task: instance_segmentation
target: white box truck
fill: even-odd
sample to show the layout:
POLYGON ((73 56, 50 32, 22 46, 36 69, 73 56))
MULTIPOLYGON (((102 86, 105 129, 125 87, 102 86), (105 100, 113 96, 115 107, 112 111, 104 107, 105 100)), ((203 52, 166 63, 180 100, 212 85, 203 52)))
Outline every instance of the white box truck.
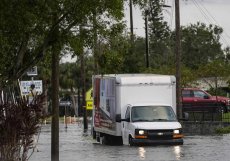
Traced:
POLYGON ((104 144, 122 144, 126 145, 147 144, 183 144, 182 126, 178 121, 176 115, 176 80, 174 76, 166 75, 142 74, 111 74, 109 75, 94 75, 92 79, 93 87, 93 120, 92 125, 93 137, 104 144))

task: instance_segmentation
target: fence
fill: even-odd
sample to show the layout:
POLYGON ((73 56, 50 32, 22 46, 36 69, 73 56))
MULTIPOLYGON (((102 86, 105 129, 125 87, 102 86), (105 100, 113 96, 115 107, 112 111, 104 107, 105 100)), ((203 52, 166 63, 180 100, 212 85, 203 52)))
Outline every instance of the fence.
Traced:
POLYGON ((208 112, 194 111, 190 112, 192 111, 186 113, 190 114, 189 115, 189 120, 187 121, 214 121, 229 122, 230 124, 230 112, 226 113, 218 112, 208 112))
POLYGON ((186 104, 188 105, 183 105, 183 112, 185 112, 189 114, 189 120, 187 121, 201 121, 199 122, 208 121, 214 121, 225 122, 229 122, 230 124, 230 112, 228 111, 229 112, 224 111, 223 107, 218 104, 206 104, 193 106, 186 104))

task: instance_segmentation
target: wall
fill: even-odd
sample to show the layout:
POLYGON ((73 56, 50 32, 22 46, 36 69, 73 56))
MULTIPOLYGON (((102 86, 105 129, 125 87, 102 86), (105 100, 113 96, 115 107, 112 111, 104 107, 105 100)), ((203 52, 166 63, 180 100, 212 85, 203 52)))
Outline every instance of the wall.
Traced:
POLYGON ((195 122, 187 121, 185 122, 181 122, 183 129, 183 133, 186 135, 211 135, 216 134, 215 131, 218 128, 227 127, 225 126, 230 126, 230 123, 219 122, 219 121, 217 122, 213 121, 209 121, 195 122))

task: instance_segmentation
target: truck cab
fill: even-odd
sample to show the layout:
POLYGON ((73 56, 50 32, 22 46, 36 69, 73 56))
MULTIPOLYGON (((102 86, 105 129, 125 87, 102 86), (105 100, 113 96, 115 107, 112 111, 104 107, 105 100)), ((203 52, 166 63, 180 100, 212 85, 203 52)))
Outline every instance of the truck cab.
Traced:
POLYGON ((178 122, 174 111, 171 106, 165 105, 158 105, 150 104, 152 105, 145 104, 147 105, 128 105, 125 115, 125 118, 121 120, 123 144, 129 145, 144 144, 183 144, 183 137, 181 128, 181 124, 178 122))

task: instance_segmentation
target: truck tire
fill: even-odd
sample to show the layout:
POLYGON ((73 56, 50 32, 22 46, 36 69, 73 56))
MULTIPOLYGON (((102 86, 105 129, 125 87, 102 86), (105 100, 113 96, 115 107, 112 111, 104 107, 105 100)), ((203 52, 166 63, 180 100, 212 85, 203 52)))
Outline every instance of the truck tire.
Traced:
POLYGON ((96 141, 100 143, 100 137, 96 137, 96 141))
POLYGON ((122 137, 116 137, 115 141, 115 145, 123 145, 123 142, 122 137))
POLYGON ((110 137, 106 135, 103 135, 102 138, 102 144, 105 145, 110 145, 110 137))
POLYGON ((95 132, 96 134, 96 141, 100 143, 100 139, 101 141, 100 137, 100 133, 99 132, 95 132))
POLYGON ((118 136, 109 136, 109 141, 110 145, 123 145, 123 142, 122 137, 118 136))
POLYGON ((133 140, 132 136, 129 136, 129 144, 130 146, 134 146, 135 144, 133 141, 133 140))

